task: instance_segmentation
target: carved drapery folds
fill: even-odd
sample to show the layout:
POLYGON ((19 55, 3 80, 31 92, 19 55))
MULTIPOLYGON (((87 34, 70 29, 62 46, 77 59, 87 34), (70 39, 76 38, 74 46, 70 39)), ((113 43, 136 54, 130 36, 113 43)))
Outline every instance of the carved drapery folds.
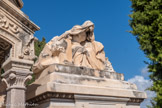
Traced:
POLYGON ((60 36, 57 36, 53 38, 50 42, 46 44, 38 59, 33 68, 33 70, 36 74, 37 73, 49 66, 53 64, 59 64, 72 65, 77 66, 86 67, 98 70, 104 70, 114 72, 114 70, 110 62, 105 56, 104 47, 102 44, 102 43, 95 41, 94 30, 94 25, 91 21, 87 21, 80 25, 75 25, 71 30, 67 31, 60 36))

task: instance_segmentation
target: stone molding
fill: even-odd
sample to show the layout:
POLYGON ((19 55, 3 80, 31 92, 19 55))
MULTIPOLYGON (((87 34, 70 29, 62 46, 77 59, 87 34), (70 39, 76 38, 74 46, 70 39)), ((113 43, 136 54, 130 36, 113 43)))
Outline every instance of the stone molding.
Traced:
POLYGON ((144 101, 144 99, 136 98, 129 98, 131 99, 127 102, 132 103, 139 103, 139 104, 144 101))
POLYGON ((70 65, 56 64, 54 64, 50 66, 45 69, 42 73, 45 71, 45 73, 47 69, 49 74, 54 72, 65 73, 73 75, 76 75, 87 76, 101 78, 113 79, 118 80, 124 80, 124 75, 120 73, 115 72, 111 72, 103 70, 96 70, 91 68, 83 67, 76 66, 70 65))
POLYGON ((17 34, 20 32, 18 26, 17 26, 13 23, 8 20, 6 16, 1 13, 0 14, 0 28, 7 29, 5 30, 10 30, 12 33, 17 34))
POLYGON ((48 92, 44 93, 29 100, 27 100, 27 103, 31 104, 35 103, 33 104, 38 103, 47 99, 53 98, 60 99, 70 99, 74 100, 74 94, 70 93, 60 93, 54 92, 56 93, 51 92, 48 92))
POLYGON ((23 6, 23 1, 21 0, 10 0, 11 2, 19 8, 21 9, 23 6))
POLYGON ((27 71, 29 71, 31 68, 34 62, 29 60, 25 60, 14 58, 10 58, 9 59, 8 58, 2 66, 2 67, 6 72, 3 74, 5 75, 6 74, 8 70, 13 69, 21 69, 27 71))
POLYGON ((19 9, 13 4, 9 1, 7 0, 2 0, 0 1, 1 7, 2 7, 6 10, 20 21, 22 22, 20 23, 24 23, 22 24, 26 26, 26 29, 30 29, 30 31, 34 33, 36 31, 40 30, 40 28, 31 21, 29 19, 27 15, 26 15, 19 9))
POLYGON ((7 32, 6 30, 2 30, 0 27, 0 35, 1 41, 3 40, 5 41, 1 42, 3 44, 3 42, 8 43, 11 45, 10 56, 10 57, 14 57, 17 58, 18 54, 22 53, 21 52, 21 46, 22 48, 21 40, 16 36, 14 36, 10 33, 12 32, 7 32))
MULTIPOLYGON (((44 93, 48 91, 49 92, 53 92, 70 93, 78 94, 91 95, 100 95, 104 96, 119 97, 123 97, 128 98, 126 97, 133 98, 139 98, 143 99, 147 98, 146 94, 135 89, 120 87, 112 87, 114 86, 109 84, 105 85, 101 85, 97 86, 95 84, 91 85, 79 84, 67 84, 60 82, 61 83, 56 83, 56 82, 51 80, 51 82, 47 82, 49 83, 43 85, 37 84, 33 84, 29 86, 28 85, 27 96, 27 100, 32 99, 34 97, 44 93), (36 92, 31 92, 34 91, 36 92)), ((108 84, 109 83, 116 84, 113 81, 109 80, 108 84)), ((92 83, 96 83, 94 82, 89 82, 92 83)), ((123 86, 126 86, 124 83, 123 86)), ((119 80, 118 82, 120 82, 119 80)))
POLYGON ((77 94, 67 93, 51 92, 47 92, 45 93, 44 93, 31 99, 27 100, 27 103, 30 104, 38 104, 48 99, 60 99, 58 100, 65 99, 69 99, 74 101, 76 100, 91 101, 89 100, 93 101, 91 100, 96 101, 94 100, 99 101, 104 101, 119 102, 125 102, 129 104, 130 103, 139 104, 145 99, 136 98, 132 98, 126 97, 128 98, 117 97, 113 97, 94 95, 87 95, 77 94))
MULTIPOLYGON (((34 43, 35 37, 33 35, 35 31, 33 31, 21 21, 17 18, 19 18, 19 16, 14 16, 16 12, 14 13, 9 13, 8 10, 9 7, 3 8, 4 4, 3 3, 1 4, 2 1, 4 0, 0 1, 0 36, 2 38, 6 41, 10 43, 12 45, 11 52, 11 57, 20 58, 20 59, 35 60, 33 59, 37 57, 34 54, 34 43)), ((10 2, 4 1, 6 4, 10 5, 10 2)), ((26 16, 22 16, 22 19, 26 18, 24 17, 26 16)), ((29 25, 32 27, 34 27, 34 25, 29 25)), ((22 15, 24 14, 22 13, 21 13, 22 15)), ((13 5, 12 3, 11 5, 13 5)))

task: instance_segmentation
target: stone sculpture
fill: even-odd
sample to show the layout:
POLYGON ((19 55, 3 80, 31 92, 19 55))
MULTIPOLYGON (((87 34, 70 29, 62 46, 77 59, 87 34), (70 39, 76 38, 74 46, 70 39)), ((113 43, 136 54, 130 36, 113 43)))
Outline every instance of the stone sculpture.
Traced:
POLYGON ((109 62, 108 58, 106 58, 105 65, 105 70, 106 70, 110 72, 115 72, 110 61, 109 62))
POLYGON ((124 75, 120 73, 115 72, 113 68, 111 63, 107 57, 105 57, 104 46, 99 42, 95 41, 94 30, 94 25, 91 21, 87 21, 80 25, 76 25, 69 30, 64 33, 60 36, 54 37, 51 41, 46 44, 37 61, 33 67, 33 71, 35 74, 35 80, 32 84, 28 86, 26 98, 28 104, 38 104, 38 106, 28 108, 84 108, 82 107, 89 108, 140 108, 140 103, 146 98, 146 94, 144 92, 138 91, 136 85, 128 82, 124 81, 124 75))
POLYGON ((144 92, 138 91, 136 85, 128 82, 124 81, 124 75, 120 73, 115 72, 109 60, 105 56, 104 47, 100 42, 95 41, 94 30, 94 25, 91 21, 87 21, 81 25, 76 25, 71 29, 67 31, 60 36, 56 36, 48 43, 46 45, 34 66, 33 65, 33 59, 35 59, 34 44, 35 37, 34 36, 35 31, 39 30, 39 27, 36 25, 20 10, 23 6, 22 0, 0 0, 0 69, 4 69, 4 72, 0 78, 0 108, 84 108, 139 108, 141 102, 146 98, 146 94, 144 92), (31 69, 32 65, 35 75, 35 81, 31 84, 26 87, 27 82, 32 79, 32 73, 31 69))
MULTIPOLYGON (((87 21, 80 25, 75 25, 72 29, 67 31, 63 34, 61 36, 57 36, 52 39, 51 41, 46 44, 37 61, 33 67, 33 71, 36 73, 44 69, 50 65, 53 64, 64 64, 78 66, 86 67, 91 68, 98 70, 106 70, 106 63, 109 62, 108 59, 106 61, 105 57, 104 46, 99 42, 95 41, 94 30, 94 25, 91 21, 87 21)), ((112 69, 112 66, 108 66, 111 67, 112 69)), ((108 64, 111 65, 111 63, 108 64)))

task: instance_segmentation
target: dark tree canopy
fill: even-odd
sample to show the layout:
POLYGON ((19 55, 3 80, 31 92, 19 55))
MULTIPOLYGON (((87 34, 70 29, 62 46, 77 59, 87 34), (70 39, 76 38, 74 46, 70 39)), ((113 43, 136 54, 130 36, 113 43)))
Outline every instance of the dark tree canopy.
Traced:
POLYGON ((162 0, 130 0, 132 3, 132 13, 130 16, 131 20, 130 21, 130 26, 132 27, 132 31, 131 32, 136 38, 140 45, 140 49, 143 50, 147 58, 149 58, 149 61, 147 61, 149 72, 151 73, 150 78, 151 78, 153 82, 153 86, 150 89, 150 90, 155 91, 157 95, 153 100, 154 100, 153 105, 154 108, 161 108, 162 106, 162 0))

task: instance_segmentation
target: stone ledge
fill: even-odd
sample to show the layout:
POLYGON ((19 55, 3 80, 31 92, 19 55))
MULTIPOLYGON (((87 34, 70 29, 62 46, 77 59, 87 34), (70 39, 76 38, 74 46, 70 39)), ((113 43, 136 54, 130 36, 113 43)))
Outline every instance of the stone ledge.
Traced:
POLYGON ((6 71, 14 67, 16 68, 20 68, 28 70, 30 70, 32 65, 33 65, 34 62, 33 61, 20 59, 14 58, 10 57, 12 58, 9 58, 3 63, 2 68, 6 71))
POLYGON ((39 77, 38 75, 39 79, 35 79, 37 80, 32 84, 40 85, 40 86, 48 83, 49 82, 53 82, 63 84, 72 84, 88 86, 99 87, 97 88, 102 87, 110 88, 121 89, 129 89, 133 90, 132 89, 136 90, 137 88, 135 84, 129 83, 125 81, 123 81, 112 79, 96 77, 88 76, 84 75, 80 75, 65 73, 57 72, 53 72, 51 73, 47 71, 48 72, 42 73, 39 77))
POLYGON ((42 94, 26 101, 28 102, 26 103, 31 104, 38 104, 38 105, 48 101, 61 102, 63 101, 66 102, 64 101, 69 102, 74 102, 76 104, 75 102, 76 100, 82 102, 80 101, 85 102, 90 102, 88 103, 94 102, 98 102, 102 103, 102 102, 123 103, 130 104, 128 103, 138 104, 138 105, 145 99, 137 98, 133 98, 117 97, 104 96, 96 95, 87 95, 73 94, 67 93, 51 92, 46 92, 42 94))
POLYGON ((133 98, 145 99, 147 97, 145 93, 143 92, 141 92, 137 90, 120 89, 118 88, 119 89, 107 87, 101 87, 89 86, 73 84, 62 84, 50 82, 46 84, 41 86, 39 85, 35 86, 35 87, 30 86, 28 87, 27 96, 27 100, 31 99, 36 96, 40 95, 46 92, 55 92, 64 93, 75 94, 92 95, 108 96, 112 97, 133 98), (34 91, 36 92, 31 92, 34 91), (31 88, 33 89, 30 89, 31 88))
POLYGON ((36 75, 39 75, 39 78, 44 77, 44 75, 42 76, 41 74, 49 73, 48 74, 55 72, 62 73, 64 73, 72 75, 88 76, 92 77, 103 78, 111 79, 120 80, 124 80, 124 75, 120 73, 115 72, 111 72, 103 70, 97 70, 85 67, 81 67, 70 65, 56 64, 52 64, 54 65, 51 65, 48 67, 43 71, 39 74, 36 75))
POLYGON ((74 94, 65 93, 61 93, 55 92, 56 93, 52 92, 46 92, 44 93, 29 100, 27 100, 27 103, 31 104, 40 102, 47 99, 51 98, 62 99, 70 99, 74 100, 74 94))
POLYGON ((19 20, 25 25, 33 31, 33 34, 36 30, 37 31, 41 29, 31 21, 30 21, 28 16, 23 13, 22 11, 9 1, 7 0, 0 0, 0 6, 2 7, 15 17, 19 20))

